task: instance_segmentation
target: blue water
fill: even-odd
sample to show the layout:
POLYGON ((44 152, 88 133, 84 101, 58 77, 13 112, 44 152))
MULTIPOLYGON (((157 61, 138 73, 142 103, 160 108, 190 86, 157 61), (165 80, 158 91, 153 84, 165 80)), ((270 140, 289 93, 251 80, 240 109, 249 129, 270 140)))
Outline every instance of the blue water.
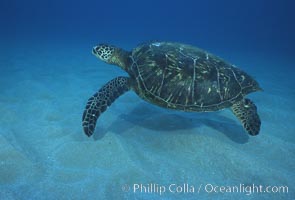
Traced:
POLYGON ((294 1, 251 0, 245 1, 224 0, 190 1, 94 1, 15 1, 1 0, 0 5, 0 145, 0 200, 24 199, 170 199, 295 199, 295 130, 294 126, 295 114, 294 69, 295 45, 294 1), (138 44, 150 40, 175 41, 195 45, 221 57, 252 75, 265 91, 248 95, 256 103, 262 122, 260 134, 254 137, 248 136, 236 118, 228 109, 210 113, 187 113, 163 109, 145 102, 132 92, 127 93, 118 99, 99 119, 94 135, 89 139, 82 131, 81 118, 87 99, 105 83, 117 76, 126 75, 120 68, 106 64, 96 59, 91 53, 92 47, 99 43, 109 43, 130 50, 138 44), (262 193, 256 188, 261 185, 262 193), (269 185, 270 192, 264 192, 269 185))

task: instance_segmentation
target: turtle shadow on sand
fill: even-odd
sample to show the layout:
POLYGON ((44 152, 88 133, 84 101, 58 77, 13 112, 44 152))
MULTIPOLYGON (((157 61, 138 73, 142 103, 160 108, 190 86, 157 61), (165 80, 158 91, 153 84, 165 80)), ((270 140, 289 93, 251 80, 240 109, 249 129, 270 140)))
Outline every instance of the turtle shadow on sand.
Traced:
POLYGON ((169 131, 182 131, 183 134, 192 133, 187 130, 196 129, 196 130, 202 126, 207 126, 217 131, 222 133, 234 142, 242 144, 248 142, 249 136, 245 132, 243 128, 233 120, 229 118, 222 116, 215 112, 213 113, 187 113, 176 111, 171 110, 167 110, 153 106, 151 106, 146 103, 139 103, 134 109, 127 113, 119 115, 117 119, 109 125, 108 130, 104 129, 98 125, 96 130, 94 134, 94 139, 97 140, 101 139, 109 131, 122 135, 130 129, 135 126, 139 126, 154 131, 158 131, 162 134, 169 134, 169 131))

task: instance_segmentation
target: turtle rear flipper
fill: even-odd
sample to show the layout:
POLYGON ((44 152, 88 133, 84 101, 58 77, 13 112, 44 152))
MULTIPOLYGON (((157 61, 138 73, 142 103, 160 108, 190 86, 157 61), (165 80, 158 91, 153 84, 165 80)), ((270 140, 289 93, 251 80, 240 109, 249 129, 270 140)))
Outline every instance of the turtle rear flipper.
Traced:
POLYGON ((251 100, 246 98, 234 104, 231 108, 236 117, 240 120, 243 125, 243 126, 248 133, 253 136, 257 135, 259 134, 261 122, 259 116, 257 112, 257 109, 255 105, 251 100))
POLYGON ((82 119, 82 123, 84 131, 87 136, 91 136, 95 130, 96 122, 99 117, 107 108, 109 106, 120 96, 129 90, 129 78, 127 77, 117 77, 106 84, 96 93, 88 100, 86 107, 84 111, 82 119))

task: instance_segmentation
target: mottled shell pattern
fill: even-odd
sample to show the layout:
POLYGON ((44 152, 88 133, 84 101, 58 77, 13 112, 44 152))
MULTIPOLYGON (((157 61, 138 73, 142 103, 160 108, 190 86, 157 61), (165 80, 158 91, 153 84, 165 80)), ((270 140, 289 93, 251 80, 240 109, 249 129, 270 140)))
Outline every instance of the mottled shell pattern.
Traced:
POLYGON ((161 42, 152 42, 140 45, 134 49, 131 54, 131 61, 130 66, 127 71, 137 85, 134 89, 136 93, 144 99, 152 103, 168 108, 189 111, 215 111, 231 106, 236 102, 240 100, 248 93, 260 90, 258 83, 251 77, 243 71, 219 58, 201 49, 192 46, 177 43, 161 42))

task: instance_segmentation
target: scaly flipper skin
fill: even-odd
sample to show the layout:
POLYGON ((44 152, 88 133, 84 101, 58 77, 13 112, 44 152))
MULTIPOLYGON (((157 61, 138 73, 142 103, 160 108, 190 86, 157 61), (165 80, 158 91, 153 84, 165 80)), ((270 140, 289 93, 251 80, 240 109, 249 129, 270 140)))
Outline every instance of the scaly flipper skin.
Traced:
POLYGON ((88 100, 86 107, 83 114, 82 121, 83 128, 86 135, 90 137, 93 133, 94 132, 97 120, 99 117, 107 108, 109 106, 120 96, 130 89, 130 85, 129 87, 130 82, 128 77, 117 77, 106 84, 96 93, 88 100))
POLYGON ((231 108, 236 117, 240 120, 243 125, 243 126, 248 133, 253 136, 257 135, 259 134, 261 122, 259 116, 257 112, 257 109, 255 105, 251 100, 246 98, 234 104, 231 108))

